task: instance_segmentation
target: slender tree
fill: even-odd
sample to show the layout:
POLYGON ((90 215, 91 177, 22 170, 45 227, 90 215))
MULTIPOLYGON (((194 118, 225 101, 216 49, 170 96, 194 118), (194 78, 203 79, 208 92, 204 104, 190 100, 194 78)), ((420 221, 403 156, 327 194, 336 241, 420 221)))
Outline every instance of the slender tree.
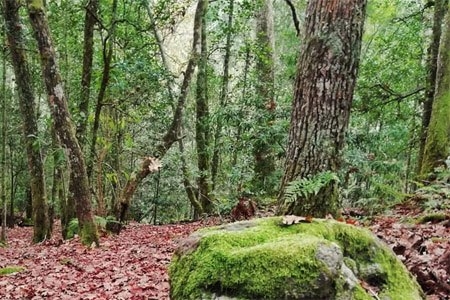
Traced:
POLYGON ((442 166, 446 167, 445 161, 450 155, 450 67, 450 14, 447 13, 443 25, 443 30, 437 63, 436 80, 434 99, 427 134, 421 169, 421 175, 425 176, 433 172, 436 167, 442 166))
POLYGON ((71 181, 69 187, 69 191, 73 196, 76 195, 76 207, 80 237, 83 244, 88 245, 99 243, 97 230, 93 218, 88 180, 83 154, 80 146, 76 138, 75 127, 71 120, 64 91, 63 84, 57 62, 56 53, 51 39, 51 35, 44 9, 44 4, 42 0, 27 0, 27 6, 30 20, 39 49, 43 77, 48 96, 48 102, 53 119, 56 133, 63 146, 67 149, 71 175, 70 174, 71 181))
POLYGON ((204 212, 211 212, 213 207, 210 192, 211 192, 210 177, 210 145, 211 141, 209 113, 207 72, 208 54, 206 35, 206 16, 208 1, 206 0, 199 1, 199 5, 202 5, 202 10, 200 36, 201 49, 198 67, 196 93, 196 140, 198 163, 199 174, 197 178, 197 188, 198 197, 197 197, 201 204, 204 212))
POLYGON ((2 127, 1 134, 2 140, 1 167, 1 185, 0 183, 1 195, 0 220, 1 220, 0 243, 0 247, 2 244, 6 244, 7 240, 6 228, 7 224, 7 214, 6 191, 6 135, 7 131, 6 108, 6 51, 6 39, 4 33, 3 38, 2 77, 2 106, 1 110, 2 116, 2 127))
MULTIPOLYGON (((233 32, 234 10, 234 0, 229 0, 228 9, 228 19, 227 21, 225 50, 223 61, 223 71, 221 83, 221 89, 219 97, 219 108, 223 110, 227 106, 229 98, 228 94, 229 92, 230 78, 230 66, 231 52, 233 32)), ((217 121, 216 128, 213 141, 214 143, 213 153, 211 165, 211 173, 212 189, 214 190, 217 180, 218 168, 219 170, 221 143, 222 131, 224 119, 219 117, 217 121)))
MULTIPOLYGON (((192 47, 189 60, 184 73, 184 77, 181 85, 172 121, 163 137, 161 142, 156 146, 155 155, 158 158, 162 158, 176 141, 177 142, 181 137, 180 134, 182 126, 183 116, 186 101, 191 81, 200 56, 202 19, 203 18, 204 0, 198 0, 194 19, 192 47)), ((154 164, 154 158, 148 157, 143 159, 143 161, 139 169, 135 171, 122 190, 118 204, 118 220, 123 221, 130 204, 132 198, 138 186, 144 178, 150 174, 148 166, 154 164)))
POLYGON ((312 177, 327 171, 338 172, 341 162, 341 151, 344 145, 344 138, 349 120, 351 106, 358 68, 366 6, 366 0, 344 0, 340 1, 318 0, 310 0, 307 7, 303 40, 298 63, 298 71, 294 91, 294 96, 285 169, 279 199, 282 212, 291 214, 304 215, 312 215, 322 217, 329 213, 334 214, 338 211, 336 182, 332 180, 324 186, 315 194, 303 198, 300 192, 295 200, 290 203, 284 203, 284 190, 287 184, 297 179, 312 177))
MULTIPOLYGON (((195 213, 194 218, 196 219, 198 215, 202 210, 201 204, 198 202, 196 190, 191 183, 189 179, 189 173, 185 156, 184 143, 181 137, 178 141, 180 154, 181 168, 183 180, 183 185, 187 196, 191 204, 194 208, 195 213)), ((155 18, 149 5, 147 0, 144 2, 149 17, 153 35, 157 43, 160 57, 165 70, 168 74, 170 70, 167 57, 163 47, 163 42, 162 38, 159 33, 156 25, 155 18)), ((172 76, 168 76, 167 87, 168 94, 171 102, 175 104, 175 95, 174 86, 175 84, 172 76)), ((178 135, 182 136, 182 130, 183 132, 182 125, 179 129, 178 135)))
POLYGON ((275 171, 275 159, 273 151, 274 137, 270 132, 267 125, 273 123, 275 116, 274 79, 274 48, 273 25, 273 9, 271 0, 264 0, 256 18, 257 23, 256 30, 257 47, 256 64, 256 72, 257 76, 256 91, 258 99, 257 106, 256 136, 253 143, 254 171, 253 185, 257 192, 264 192, 270 194, 275 193, 275 186, 274 181, 270 182, 270 175, 275 171))
POLYGON ((89 154, 89 158, 87 164, 87 170, 88 176, 91 181, 92 175, 95 157, 96 157, 97 153, 96 149, 97 145, 98 134, 100 127, 100 122, 101 112, 104 105, 104 101, 106 93, 109 84, 111 69, 111 65, 113 60, 114 50, 115 31, 117 24, 116 20, 117 16, 117 11, 118 1, 114 0, 112 2, 112 19, 108 34, 103 41, 103 66, 101 82, 96 104, 95 109, 93 126, 92 127, 92 139, 90 145, 89 154))
POLYGON ((94 50, 94 31, 97 20, 97 13, 99 6, 99 0, 89 0, 86 6, 86 9, 84 25, 83 60, 83 65, 81 81, 81 90, 79 106, 79 111, 80 119, 77 125, 77 136, 81 147, 84 147, 86 139, 87 128, 89 112, 90 94, 91 87, 92 69, 94 50))
POLYGON ((33 242, 40 242, 49 237, 51 232, 48 214, 47 196, 42 155, 40 147, 36 145, 38 134, 38 129, 35 108, 35 97, 32 82, 32 78, 29 69, 24 49, 22 27, 19 15, 19 6, 17 1, 13 0, 4 0, 4 15, 6 22, 6 29, 12 64, 14 69, 19 95, 19 104, 23 120, 23 130, 25 138, 28 161, 28 167, 30 175, 34 229, 33 242))

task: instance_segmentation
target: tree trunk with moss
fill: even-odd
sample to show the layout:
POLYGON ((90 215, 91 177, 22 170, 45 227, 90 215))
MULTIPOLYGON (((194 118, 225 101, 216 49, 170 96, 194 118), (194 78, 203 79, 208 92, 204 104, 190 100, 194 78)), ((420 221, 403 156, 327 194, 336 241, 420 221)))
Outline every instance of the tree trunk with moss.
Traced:
POLYGON ((208 4, 208 0, 199 0, 198 6, 201 6, 202 12, 202 17, 200 33, 201 35, 201 42, 200 40, 201 49, 200 58, 198 64, 196 99, 196 140, 198 163, 199 174, 197 178, 197 189, 198 195, 197 197, 201 204, 203 212, 208 213, 212 212, 213 206, 210 193, 211 192, 210 175, 210 141, 211 143, 209 112, 208 95, 207 90, 208 86, 207 81, 207 62, 208 58, 206 38, 206 12, 208 4))
POLYGON ((430 122, 428 127, 425 146, 421 168, 421 176, 426 177, 431 173, 435 172, 436 168, 441 167, 446 167, 445 161, 450 155, 450 66, 450 16, 447 12, 443 26, 443 31, 439 50, 439 54, 437 63, 436 84, 433 105, 430 118, 430 122))
POLYGON ((447 12, 448 0, 436 0, 434 4, 434 11, 431 41, 428 49, 427 66, 427 84, 425 98, 423 102, 422 124, 420 138, 419 150, 417 162, 417 174, 421 174, 423 160, 428 129, 430 122, 434 98, 435 94, 436 80, 438 61, 439 48, 442 34, 442 24, 447 12))
POLYGON ((79 227, 79 232, 82 243, 86 245, 99 244, 97 229, 93 218, 88 180, 83 154, 80 146, 76 138, 75 128, 69 113, 67 102, 59 69, 56 59, 56 54, 51 39, 50 32, 42 1, 33 0, 35 1, 27 0, 27 6, 30 20, 39 49, 43 77, 48 96, 48 100, 55 127, 56 133, 61 143, 67 150, 70 167, 71 176, 71 182, 69 188, 69 192, 76 197, 76 208, 79 227))
POLYGON ((295 201, 291 203, 284 203, 284 194, 286 186, 297 179, 313 178, 327 172, 338 172, 341 162, 341 151, 344 146, 344 138, 348 125, 353 95, 358 69, 366 6, 366 0, 351 0, 339 1, 319 0, 309 2, 306 13, 303 41, 298 64, 298 72, 294 89, 294 97, 285 169, 279 197, 280 209, 282 213, 323 217, 328 213, 336 214, 338 210, 336 180, 332 180, 320 188, 318 192, 305 198, 299 190, 295 201))
POLYGON ((83 65, 81 83, 81 90, 79 108, 79 119, 76 130, 78 139, 81 147, 83 148, 86 142, 86 137, 88 121, 91 84, 93 55, 94 53, 94 28, 97 21, 97 13, 99 6, 99 0, 89 0, 86 9, 84 25, 84 35, 83 58, 83 65))
POLYGON ((38 243, 50 237, 51 233, 48 212, 47 197, 43 161, 40 147, 36 145, 38 134, 38 127, 36 117, 34 95, 31 74, 29 70, 25 54, 23 40, 22 26, 19 15, 19 6, 16 0, 3 0, 7 36, 11 55, 11 59, 16 79, 19 96, 19 105, 24 124, 23 128, 26 144, 25 144, 28 160, 28 167, 30 175, 30 181, 32 200, 32 216, 34 227, 33 242, 38 243))

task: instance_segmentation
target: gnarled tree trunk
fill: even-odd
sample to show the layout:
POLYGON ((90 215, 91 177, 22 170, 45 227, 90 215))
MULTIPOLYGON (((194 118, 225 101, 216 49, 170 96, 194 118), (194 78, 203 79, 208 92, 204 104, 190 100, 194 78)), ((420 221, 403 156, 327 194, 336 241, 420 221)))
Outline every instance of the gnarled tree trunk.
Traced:
POLYGON ((49 105, 53 119, 56 133, 63 146, 67 149, 70 166, 71 180, 69 187, 70 197, 76 196, 76 208, 79 227, 79 232, 82 243, 86 245, 97 244, 99 243, 97 230, 93 218, 88 180, 83 154, 80 146, 76 138, 75 128, 71 120, 59 68, 57 64, 55 50, 53 46, 42 0, 27 0, 27 6, 30 20, 39 49, 43 77, 48 96, 49 105))
POLYGON ((47 197, 43 163, 40 147, 36 147, 35 143, 38 136, 38 129, 35 110, 35 97, 33 89, 32 80, 24 50, 22 27, 19 16, 19 6, 17 1, 13 0, 3 0, 8 42, 11 54, 11 59, 16 79, 19 96, 19 104, 24 124, 23 131, 25 136, 27 157, 28 157, 28 167, 30 175, 30 180, 32 203, 32 216, 34 227, 33 242, 38 243, 50 237, 51 233, 48 212, 47 197))

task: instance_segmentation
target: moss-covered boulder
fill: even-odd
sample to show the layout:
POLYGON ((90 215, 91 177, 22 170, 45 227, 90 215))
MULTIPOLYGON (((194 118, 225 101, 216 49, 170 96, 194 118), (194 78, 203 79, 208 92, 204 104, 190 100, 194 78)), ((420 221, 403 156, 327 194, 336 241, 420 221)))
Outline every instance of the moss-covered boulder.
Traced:
POLYGON ((315 220, 311 223, 302 223, 289 226, 283 226, 281 217, 275 217, 241 222, 200 230, 183 241, 175 253, 169 269, 172 300, 200 299, 328 299, 374 299, 374 294, 378 299, 391 300, 407 299, 411 300, 424 298, 419 286, 393 252, 367 230, 331 220, 315 220))

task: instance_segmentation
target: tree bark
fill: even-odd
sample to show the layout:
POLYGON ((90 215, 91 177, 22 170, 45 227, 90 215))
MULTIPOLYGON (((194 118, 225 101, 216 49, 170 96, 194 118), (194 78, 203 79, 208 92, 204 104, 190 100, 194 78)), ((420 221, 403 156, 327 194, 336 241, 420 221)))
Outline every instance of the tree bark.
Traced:
POLYGON ((7 235, 6 231, 7 223, 7 214, 6 191, 6 145, 7 141, 6 136, 7 129, 6 112, 6 38, 4 32, 3 37, 3 41, 2 74, 3 72, 2 79, 2 135, 1 133, 2 140, 1 169, 1 184, 0 182, 1 193, 0 200, 1 198, 0 217, 1 222, 0 241, 0 246, 6 245, 7 241, 7 235))
POLYGON ((282 212, 292 214, 322 217, 329 213, 336 214, 338 210, 336 182, 331 182, 322 188, 317 195, 304 198, 299 196, 291 205, 284 205, 283 200, 284 189, 288 183, 296 179, 312 177, 326 171, 337 172, 341 163, 341 151, 344 145, 344 139, 349 120, 351 106, 358 68, 366 6, 366 0, 348 0, 342 1, 318 0, 309 2, 307 9, 304 31, 303 43, 298 63, 298 72, 294 89, 294 97, 287 153, 284 176, 282 180, 279 201, 282 212))
POLYGON ((79 119, 76 131, 78 140, 82 149, 86 142, 87 127, 89 112, 90 93, 92 72, 92 66, 94 50, 94 28, 97 21, 96 15, 99 7, 99 0, 89 0, 86 9, 84 29, 83 65, 81 83, 81 91, 79 107, 79 119))
POLYGON ((117 213, 116 217, 121 223, 125 221, 126 214, 128 210, 131 199, 138 186, 142 181, 145 178, 150 174, 155 172, 158 168, 154 168, 155 164, 159 164, 155 158, 151 157, 146 157, 141 164, 141 167, 139 171, 131 176, 132 177, 127 183, 121 193, 120 197, 120 201, 118 204, 117 213))
POLYGON ((422 166, 428 127, 430 123, 431 115, 435 93, 437 69, 437 63, 442 31, 442 24, 447 10, 448 0, 436 0, 434 6, 434 12, 432 32, 431 42, 428 49, 427 66, 427 83, 425 97, 423 104, 423 109, 421 131, 418 157, 417 161, 418 165, 416 170, 418 175, 422 173, 422 166))
POLYGON ((7 31, 6 31, 11 55, 11 59, 16 79, 19 96, 19 105, 24 124, 23 128, 26 144, 26 149, 28 160, 28 167, 30 175, 30 182, 32 198, 32 216, 34 225, 33 242, 38 243, 50 237, 51 233, 48 215, 47 195, 45 182, 43 161, 40 146, 36 146, 38 135, 38 129, 35 108, 35 98, 30 70, 29 71, 27 60, 24 49, 22 27, 19 15, 19 6, 16 0, 3 0, 4 10, 7 31))
POLYGON ((56 54, 51 40, 50 31, 44 9, 42 0, 27 0, 29 17, 39 49, 43 77, 48 96, 49 105, 54 122, 55 129, 59 139, 63 146, 67 149, 71 172, 71 183, 68 191, 72 193, 71 197, 77 196, 76 207, 80 237, 83 244, 88 245, 94 243, 98 245, 99 242, 97 230, 93 218, 88 180, 83 154, 80 146, 76 138, 75 128, 71 120, 64 91, 63 85, 56 59, 56 54))
MULTIPOLYGON (((437 62, 436 83, 434 98, 427 134, 421 169, 421 177, 425 177, 434 172, 436 167, 447 167, 445 163, 446 158, 450 156, 450 67, 450 14, 446 13, 443 30, 442 37, 439 49, 439 53, 437 62)), ((447 4, 447 10, 449 9, 447 4)))
POLYGON ((206 13, 208 4, 208 0, 200 0, 198 5, 201 5, 202 14, 201 27, 200 32, 201 36, 200 40, 201 48, 200 58, 198 64, 196 95, 196 141, 198 165, 199 174, 197 178, 197 198, 201 203, 203 212, 210 213, 213 208, 213 203, 210 197, 211 188, 210 185, 210 156, 209 152, 210 142, 210 127, 209 112, 208 95, 207 91, 208 87, 207 78, 207 57, 208 59, 206 36, 206 13))

